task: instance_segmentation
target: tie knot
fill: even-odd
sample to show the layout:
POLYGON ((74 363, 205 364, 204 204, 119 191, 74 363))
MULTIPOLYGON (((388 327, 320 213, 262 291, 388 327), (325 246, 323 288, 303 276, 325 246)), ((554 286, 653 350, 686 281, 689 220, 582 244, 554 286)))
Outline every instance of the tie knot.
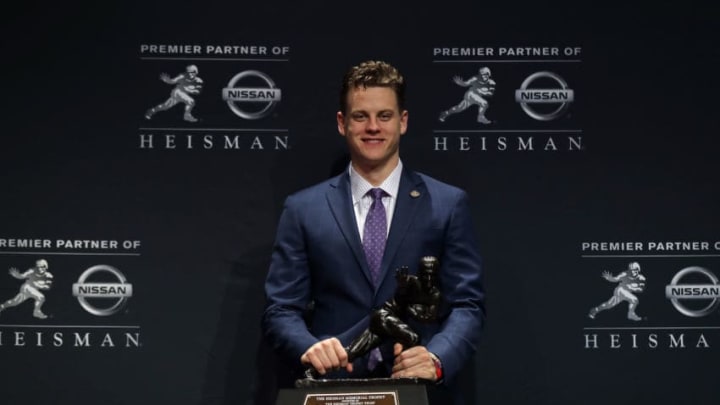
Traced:
POLYGON ((369 190, 367 194, 371 196, 374 200, 380 200, 386 193, 380 188, 373 188, 369 190))

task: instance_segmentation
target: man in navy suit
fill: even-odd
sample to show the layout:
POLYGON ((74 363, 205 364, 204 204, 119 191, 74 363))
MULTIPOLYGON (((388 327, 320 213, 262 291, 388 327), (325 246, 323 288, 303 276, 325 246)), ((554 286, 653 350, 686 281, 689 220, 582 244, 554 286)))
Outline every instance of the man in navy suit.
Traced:
POLYGON ((323 377, 416 377, 435 381, 441 386, 450 386, 476 349, 484 319, 484 294, 480 259, 466 194, 463 190, 404 168, 399 156, 400 137, 407 131, 408 112, 405 108, 405 80, 394 67, 382 61, 367 61, 351 68, 344 77, 337 116, 338 132, 347 139, 351 162, 343 174, 288 196, 280 219, 265 287, 267 303, 262 322, 265 337, 290 370, 312 367, 323 377), (395 270, 406 265, 415 273, 421 258, 432 255, 440 260, 439 283, 442 294, 437 323, 411 325, 421 337, 421 344, 407 349, 397 342, 389 342, 370 354, 349 363, 345 347, 366 329, 372 312, 392 298, 396 288, 395 270), (368 191, 380 187, 387 226, 379 274, 372 274, 370 261, 363 248, 365 221, 374 202, 368 191), (377 356, 374 366, 370 356, 377 356))

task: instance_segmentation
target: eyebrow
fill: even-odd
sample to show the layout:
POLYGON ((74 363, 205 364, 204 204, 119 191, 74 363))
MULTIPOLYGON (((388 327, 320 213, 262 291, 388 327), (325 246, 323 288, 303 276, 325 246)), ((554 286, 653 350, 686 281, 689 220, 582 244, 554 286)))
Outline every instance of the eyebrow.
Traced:
MULTIPOLYGON (((382 109, 384 110, 380 110, 375 114, 379 114, 390 113, 395 114, 396 112, 396 110, 392 109, 382 109)), ((363 110, 359 109, 357 110, 352 110, 351 109, 350 114, 354 114, 358 113, 367 114, 369 115, 369 112, 367 110, 363 110)))

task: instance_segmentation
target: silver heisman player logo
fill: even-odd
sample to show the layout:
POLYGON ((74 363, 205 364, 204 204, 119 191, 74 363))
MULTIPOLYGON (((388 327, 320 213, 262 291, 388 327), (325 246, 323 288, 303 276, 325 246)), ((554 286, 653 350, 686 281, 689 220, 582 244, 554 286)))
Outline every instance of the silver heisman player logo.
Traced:
POLYGON ((645 288, 645 282, 646 278, 640 273, 640 266, 638 262, 632 262, 628 264, 628 270, 623 271, 616 276, 612 276, 610 272, 604 270, 602 277, 611 282, 618 283, 618 285, 615 289, 612 297, 608 300, 597 306, 592 308, 588 314, 589 318, 594 319, 599 312, 613 308, 622 302, 627 300, 628 306, 627 319, 635 321, 639 321, 643 319, 637 315, 635 311, 640 301, 635 294, 643 292, 645 288))
POLYGON ((48 316, 42 312, 42 307, 45 301, 45 297, 41 290, 49 290, 52 285, 53 275, 47 271, 49 267, 47 260, 41 259, 36 261, 35 267, 31 268, 22 274, 15 268, 10 268, 9 274, 18 279, 25 280, 16 296, 0 304, 0 312, 10 307, 14 307, 29 299, 33 299, 35 301, 34 305, 33 316, 40 319, 46 319, 48 316))
POLYGON ((176 85, 171 91, 170 96, 166 101, 148 110, 145 115, 146 119, 150 120, 155 113, 167 110, 180 103, 185 104, 183 120, 190 122, 196 122, 199 120, 193 116, 191 112, 195 105, 195 99, 191 96, 200 94, 203 84, 203 80, 197 76, 198 72, 197 66, 193 65, 186 66, 186 71, 171 79, 168 74, 164 73, 160 74, 160 78, 164 83, 176 85))
POLYGON ((464 81, 460 76, 456 76, 452 79, 457 85, 470 88, 465 93, 462 101, 456 105, 442 112, 439 117, 439 122, 444 122, 448 116, 464 111, 474 105, 477 105, 478 111, 477 122, 483 124, 488 124, 492 122, 486 118, 485 113, 490 105, 485 98, 493 95, 495 91, 495 81, 491 79, 491 73, 490 69, 486 67, 479 68, 478 74, 464 81))

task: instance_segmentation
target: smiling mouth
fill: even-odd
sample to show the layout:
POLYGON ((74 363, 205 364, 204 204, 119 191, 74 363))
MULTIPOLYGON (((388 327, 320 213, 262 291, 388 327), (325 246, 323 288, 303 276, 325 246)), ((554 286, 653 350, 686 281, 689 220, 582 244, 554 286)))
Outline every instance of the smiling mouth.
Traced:
POLYGON ((384 139, 378 138, 366 138, 361 140, 365 143, 376 144, 383 143, 384 141, 384 139))

